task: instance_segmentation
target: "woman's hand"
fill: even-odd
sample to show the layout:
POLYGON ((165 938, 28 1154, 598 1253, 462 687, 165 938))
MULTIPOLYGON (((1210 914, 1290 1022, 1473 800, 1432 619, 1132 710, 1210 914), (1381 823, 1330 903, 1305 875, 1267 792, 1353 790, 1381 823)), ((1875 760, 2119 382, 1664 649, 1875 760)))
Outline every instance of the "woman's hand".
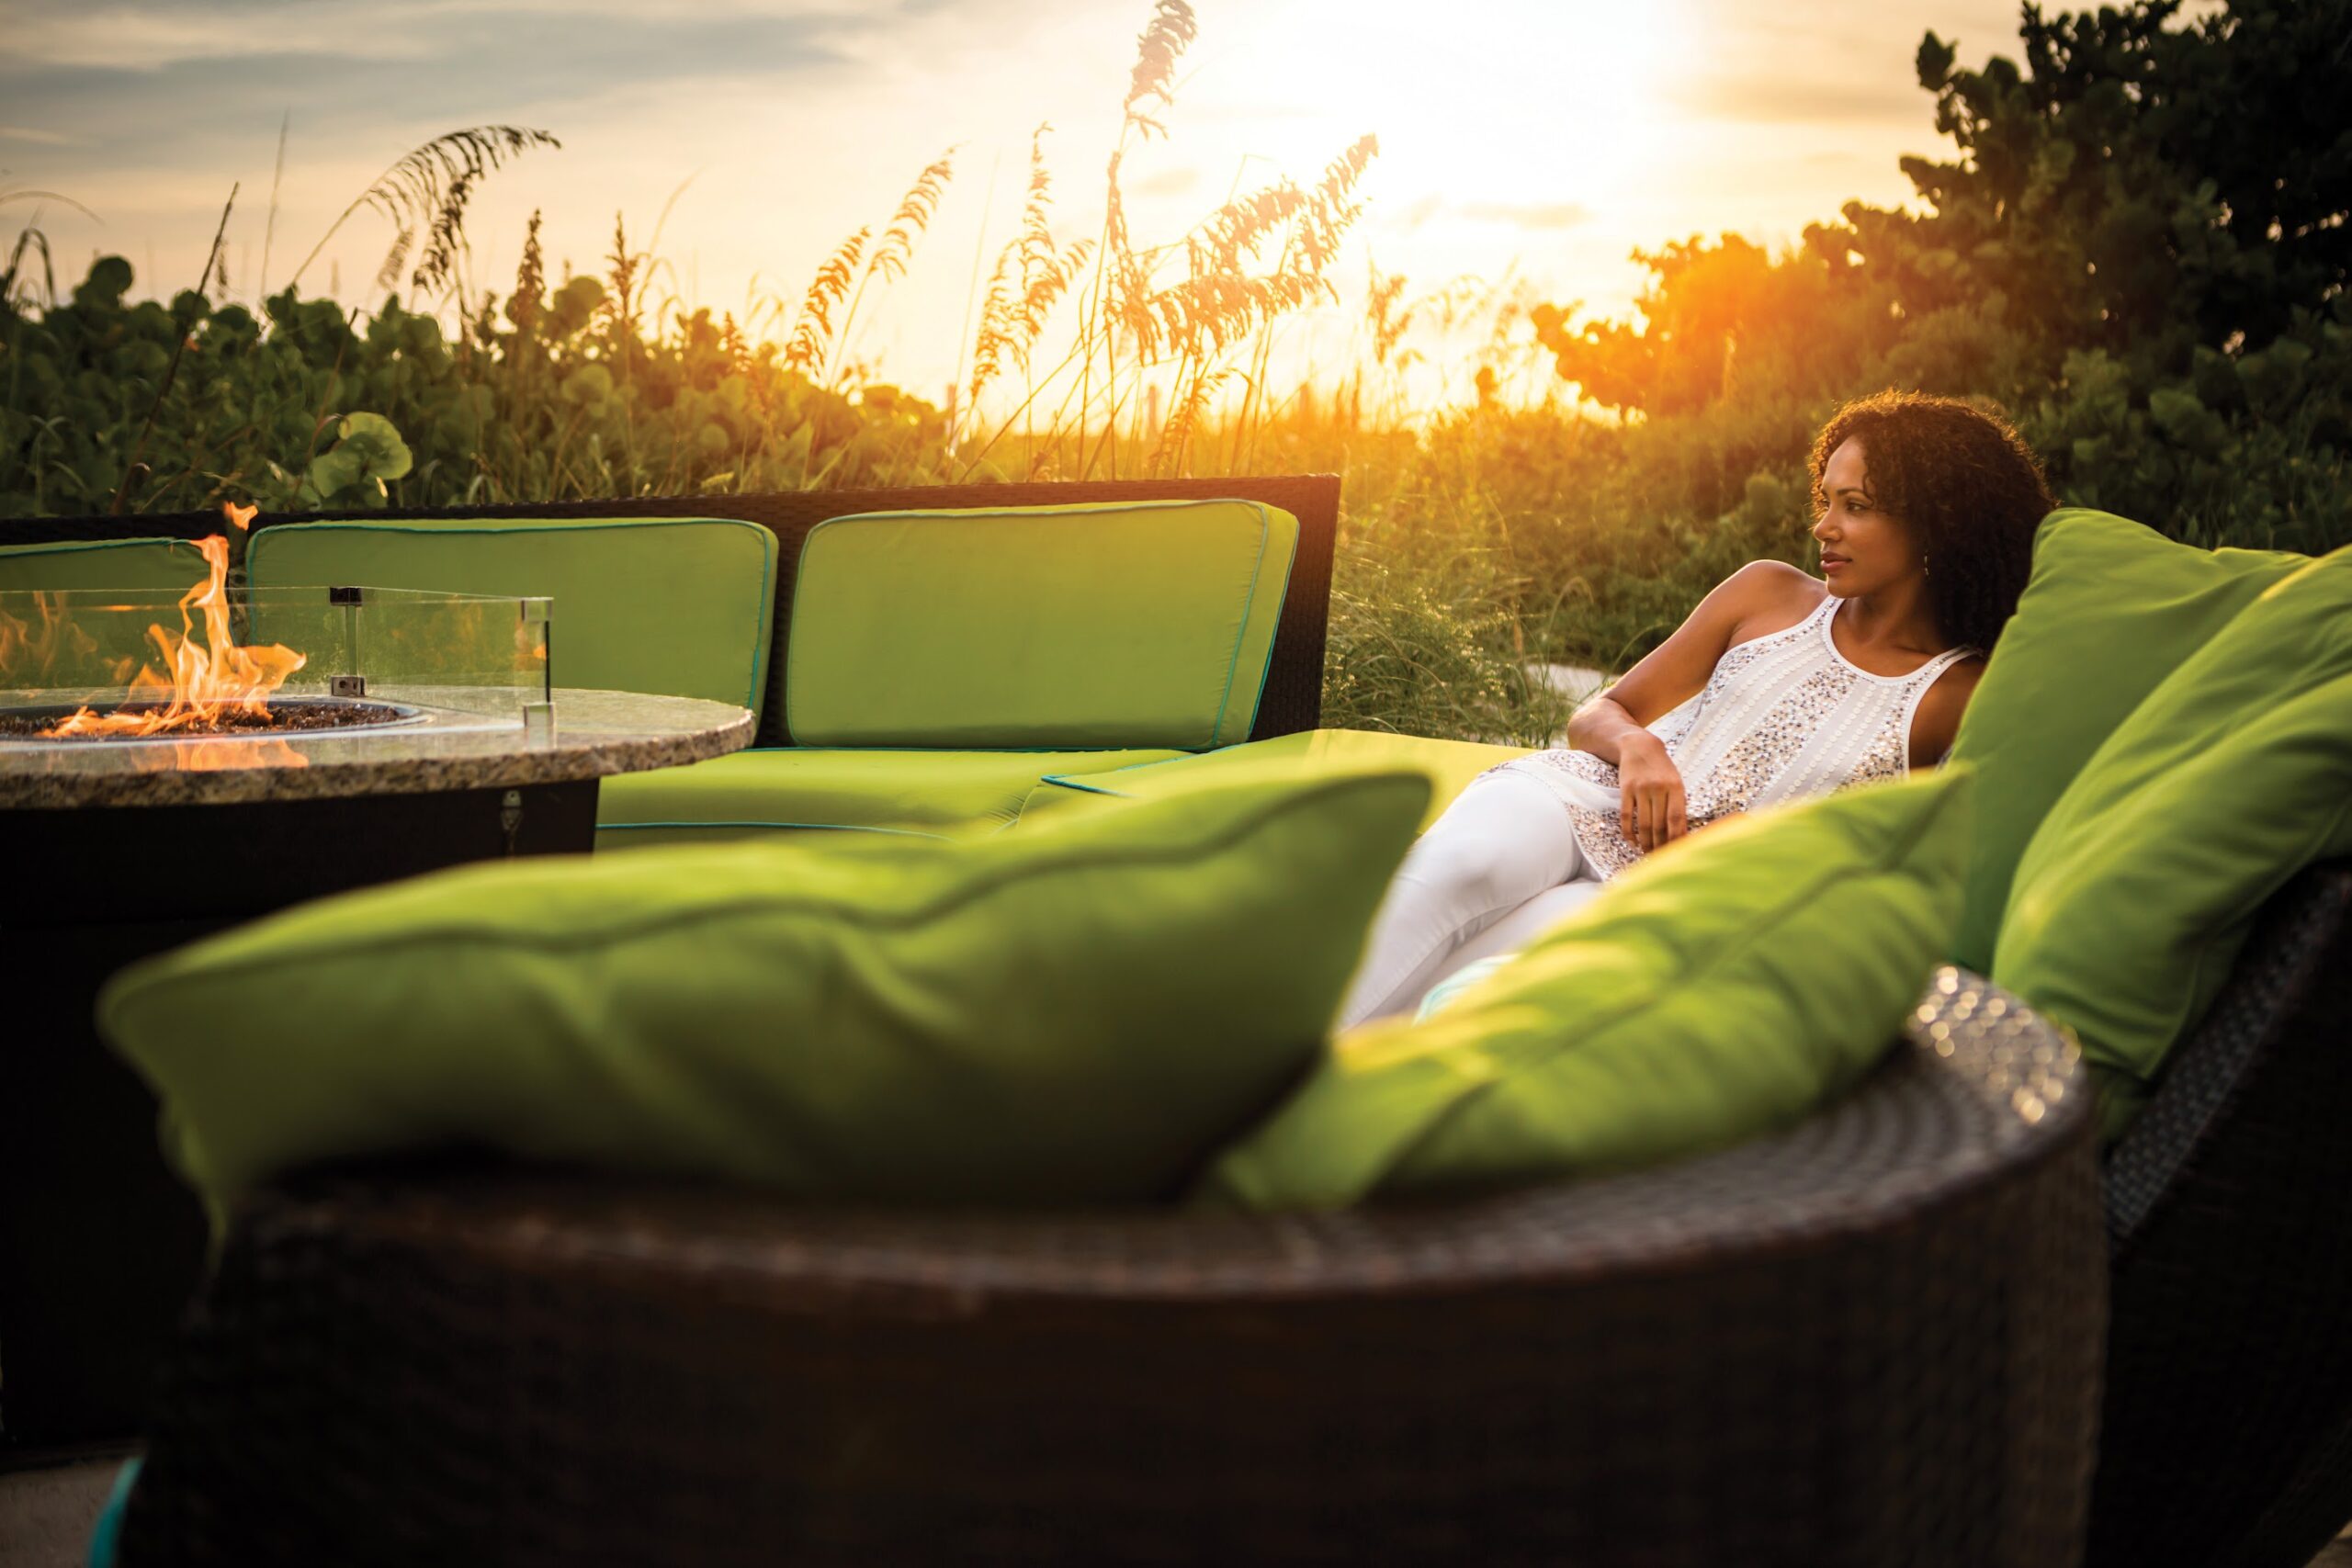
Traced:
POLYGON ((1620 740, 1618 763, 1621 784, 1620 830, 1629 844, 1645 853, 1688 832, 1684 783, 1662 743, 1652 735, 1637 738, 1629 736, 1620 740))

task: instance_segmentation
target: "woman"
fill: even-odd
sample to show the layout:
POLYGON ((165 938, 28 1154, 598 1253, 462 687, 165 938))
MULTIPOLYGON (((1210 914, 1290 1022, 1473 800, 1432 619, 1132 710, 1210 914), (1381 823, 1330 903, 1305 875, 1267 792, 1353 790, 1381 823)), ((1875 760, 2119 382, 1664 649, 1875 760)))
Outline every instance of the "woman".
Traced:
POLYGON ((2054 504, 2036 458, 2004 420, 1953 400, 1890 392, 1844 406, 1815 440, 1810 462, 1821 578, 1779 561, 1753 561, 1716 587, 1666 641, 1572 716, 1566 747, 1506 762, 1476 779, 1408 855, 1392 885, 1339 1021, 1341 1026, 1412 1009, 1433 984, 1476 954, 1464 946, 1484 932, 1522 940, 1633 860, 1709 823, 1750 808, 1904 773, 1944 758, 1990 651, 2027 581, 2034 529, 2054 504))

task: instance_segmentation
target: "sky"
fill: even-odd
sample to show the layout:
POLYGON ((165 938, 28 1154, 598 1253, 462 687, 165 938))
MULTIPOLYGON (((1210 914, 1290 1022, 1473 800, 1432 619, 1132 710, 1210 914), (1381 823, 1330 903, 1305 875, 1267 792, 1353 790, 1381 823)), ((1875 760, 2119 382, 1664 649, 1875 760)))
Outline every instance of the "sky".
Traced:
MULTIPOLYGON (((549 270, 605 271, 617 212, 638 250, 660 229, 654 297, 741 314, 755 294, 796 299, 829 253, 860 225, 882 226, 918 172, 952 146, 954 177, 905 278, 862 304, 853 350, 879 375, 936 398, 957 371, 973 299, 1018 218, 1033 129, 1045 122, 1061 238, 1099 231, 1104 175, 1148 0, 0 0, 0 191, 52 190, 90 210, 21 197, 0 204, 0 244, 33 219, 52 243, 62 290, 97 254, 121 254, 138 272, 134 293, 166 297, 195 281, 233 183, 224 256, 234 299, 282 288, 345 208, 405 151, 458 127, 504 123, 551 131, 563 147, 528 152, 481 186, 466 220, 477 286, 509 289, 530 212, 541 210, 549 270)), ((1180 63, 1164 136, 1129 152, 1123 184, 1137 243, 1173 240, 1231 196, 1286 176, 1306 185, 1361 134, 1378 136, 1362 220, 1333 275, 1340 301, 1285 332, 1292 373, 1316 375, 1355 352, 1368 274, 1405 275, 1408 300, 1462 280, 1621 316, 1644 281, 1630 252, 1703 231, 1784 243, 1852 197, 1892 206, 1912 197, 1897 156, 1946 153, 1911 63, 1923 31, 1958 41, 1964 64, 2017 49, 2014 0, 1452 0, 1411 7, 1326 0, 1195 0, 1198 36, 1180 63)), ((392 227, 365 210, 348 220, 300 279, 302 290, 367 306, 392 227)))

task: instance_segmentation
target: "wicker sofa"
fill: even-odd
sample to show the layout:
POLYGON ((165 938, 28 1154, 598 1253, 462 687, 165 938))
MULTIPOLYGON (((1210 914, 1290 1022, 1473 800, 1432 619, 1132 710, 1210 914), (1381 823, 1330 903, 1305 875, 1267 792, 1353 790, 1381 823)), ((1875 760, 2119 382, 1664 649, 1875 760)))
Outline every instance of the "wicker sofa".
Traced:
MULTIPOLYGON (((2081 1071, 2060 1038, 2011 998, 1949 971, 1891 1062, 1852 1098, 1791 1133, 1656 1172, 1472 1201, 1276 1220, 1093 1213, 1035 1216, 809 1212, 729 1191, 444 1166, 329 1172, 284 1188, 242 1216, 164 1371, 123 1540, 124 1562, 411 1562, 429 1552, 497 1562, 1202 1561, 2042 1562, 2091 1562, 2301 1563, 2352 1513, 2352 1354, 2335 1329, 2352 1296, 2352 1243, 2339 1212, 2352 1161, 2340 1129, 2352 1107, 2352 865, 2315 867, 2278 896, 2238 972, 2130 1137, 2100 1167, 2081 1071)), ((1338 483, 1312 479, 635 501, 579 507, 578 515, 731 515, 774 526, 785 558, 819 518, 891 507, 1243 494, 1292 510, 1301 536, 1253 740, 1315 727, 1338 483)), ((194 518, 137 520, 141 533, 209 532, 194 518)), ((85 538, 123 526, 88 521, 35 525, 85 538)), ((771 703, 762 743, 791 742, 771 703)))

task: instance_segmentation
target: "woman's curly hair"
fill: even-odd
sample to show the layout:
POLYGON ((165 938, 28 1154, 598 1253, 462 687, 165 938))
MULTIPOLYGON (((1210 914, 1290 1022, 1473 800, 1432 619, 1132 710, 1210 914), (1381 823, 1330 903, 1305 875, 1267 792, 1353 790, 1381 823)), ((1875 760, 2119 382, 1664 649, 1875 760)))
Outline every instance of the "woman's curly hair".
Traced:
POLYGON ((1812 495, 1816 509, 1827 506, 1823 479, 1829 457, 1849 439, 1860 440, 1871 502, 1909 529, 1928 567, 1928 604, 1942 637, 1989 653, 2027 584, 2034 534, 2041 521, 2056 506, 2038 459, 1999 412, 1950 398, 1888 390, 1842 406, 1817 435, 1809 457, 1812 495))

